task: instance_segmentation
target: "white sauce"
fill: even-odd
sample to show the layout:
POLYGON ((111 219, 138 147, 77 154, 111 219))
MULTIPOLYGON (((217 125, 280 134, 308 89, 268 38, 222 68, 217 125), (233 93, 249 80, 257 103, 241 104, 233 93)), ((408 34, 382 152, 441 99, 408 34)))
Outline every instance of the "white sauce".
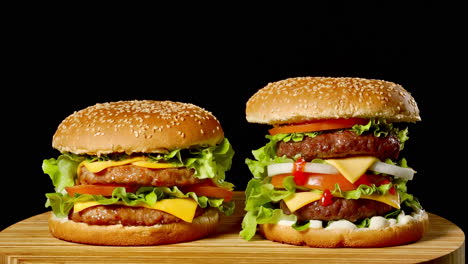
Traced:
POLYGON ((358 228, 353 223, 347 220, 339 220, 337 221, 333 221, 330 223, 328 225, 325 229, 353 229, 358 228))
POLYGON ((318 220, 310 220, 309 228, 312 228, 319 229, 323 228, 322 221, 318 220))
MULTIPOLYGON (((381 216, 375 216, 370 219, 369 229, 380 229, 393 226, 404 225, 412 221, 415 221, 421 218, 421 216, 424 211, 422 210, 418 213, 414 213, 411 215, 405 215, 403 211, 398 215, 397 219, 386 219, 381 216)), ((351 222, 347 220, 339 220, 337 221, 331 221, 325 229, 355 229, 358 227, 351 222)), ((323 227, 323 222, 319 220, 310 220, 309 228, 322 229, 323 227)), ((280 220, 277 224, 282 225, 291 226, 296 222, 289 217, 285 217, 280 220)))

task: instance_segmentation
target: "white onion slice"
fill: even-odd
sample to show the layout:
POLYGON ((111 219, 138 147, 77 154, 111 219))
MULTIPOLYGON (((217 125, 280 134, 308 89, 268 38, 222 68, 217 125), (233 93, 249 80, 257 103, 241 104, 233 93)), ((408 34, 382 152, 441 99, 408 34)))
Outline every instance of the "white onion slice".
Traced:
MULTIPOLYGON (((339 173, 337 169, 331 165, 327 164, 317 163, 311 163, 309 162, 305 164, 304 172, 315 173, 331 174, 335 174, 339 173)), ((293 163, 275 163, 277 164, 272 164, 267 167, 268 175, 269 176, 273 176, 279 174, 287 173, 291 173, 293 169, 293 163)))
POLYGON ((383 162, 378 161, 369 167, 369 170, 376 172, 388 174, 393 176, 397 178, 402 178, 408 180, 412 180, 415 172, 413 169, 409 168, 404 168, 396 165, 390 164, 383 162))
MULTIPOLYGON (((415 172, 412 168, 405 168, 395 165, 377 161, 373 165, 369 167, 369 170, 380 173, 388 174, 393 176, 397 178, 402 178, 408 180, 412 180, 415 172)), ((311 163, 309 162, 305 164, 304 172, 312 173, 331 174, 337 174, 340 172, 333 166, 328 164, 318 163, 311 163)), ((272 164, 267 167, 268 176, 272 176, 280 174, 288 173, 292 173, 293 169, 293 163, 275 163, 277 164, 272 164)))

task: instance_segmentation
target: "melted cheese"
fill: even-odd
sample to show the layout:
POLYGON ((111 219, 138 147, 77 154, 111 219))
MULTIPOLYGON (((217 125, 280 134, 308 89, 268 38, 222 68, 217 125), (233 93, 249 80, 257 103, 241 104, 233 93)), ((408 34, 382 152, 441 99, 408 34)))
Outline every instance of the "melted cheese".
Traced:
POLYGON ((307 204, 318 200, 322 198, 322 193, 320 192, 298 192, 284 199, 283 200, 291 212, 294 212, 307 204))
POLYGON ((367 171, 370 166, 378 160, 377 158, 369 156, 361 156, 357 157, 353 157, 341 159, 330 159, 324 160, 328 163, 336 168, 349 182, 354 183, 367 171))
MULTIPOLYGON (((198 205, 193 199, 187 198, 176 198, 172 199, 165 199, 158 201, 152 206, 145 204, 137 205, 132 207, 144 207, 152 209, 160 210, 175 216, 187 222, 192 222, 198 205)), ((74 212, 78 212, 90 207, 96 206, 101 204, 95 201, 88 201, 86 202, 79 202, 74 204, 74 212)), ((124 205, 123 203, 119 202, 118 205, 124 205)))
POLYGON ((118 161, 107 160, 109 161, 96 161, 92 162, 84 161, 78 166, 78 171, 80 170, 81 166, 85 166, 89 171, 94 173, 99 172, 107 168, 112 167, 130 164, 142 167, 160 169, 158 168, 163 168, 176 167, 169 163, 164 163, 150 162, 144 157, 136 157, 132 158, 118 161))
MULTIPOLYGON (((369 195, 361 195, 359 199, 368 199, 378 201, 389 205, 397 209, 400 209, 400 199, 398 194, 392 194, 388 193, 384 195, 375 194, 369 195)), ((343 197, 338 193, 333 196, 337 197, 343 197)))

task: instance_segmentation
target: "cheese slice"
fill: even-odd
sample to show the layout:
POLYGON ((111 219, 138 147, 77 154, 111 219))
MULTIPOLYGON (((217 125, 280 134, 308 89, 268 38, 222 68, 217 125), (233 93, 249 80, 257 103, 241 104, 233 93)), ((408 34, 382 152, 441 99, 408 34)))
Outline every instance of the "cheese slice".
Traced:
POLYGON ((326 159, 325 161, 336 168, 349 182, 354 183, 368 170, 370 166, 378 160, 376 157, 368 156, 360 156, 358 157, 353 157, 341 159, 326 159))
POLYGON ((170 163, 159 163, 155 162, 141 161, 135 161, 137 162, 133 162, 130 164, 142 167, 151 168, 159 169, 160 168, 168 168, 173 167, 175 166, 170 163))
POLYGON ((99 205, 103 205, 95 201, 87 201, 85 202, 78 202, 74 204, 73 212, 77 213, 87 208, 99 205))
MULTIPOLYGON (((392 194, 388 193, 384 195, 375 194, 369 195, 361 195, 359 199, 368 199, 378 201, 389 205, 397 209, 400 209, 400 198, 398 194, 392 194)), ((336 197, 344 197, 338 193, 333 195, 336 197)))
MULTIPOLYGON (((152 206, 144 203, 131 207, 143 207, 163 211, 179 218, 186 222, 192 222, 198 205, 199 204, 192 199, 188 198, 176 198, 172 199, 165 199, 158 201, 152 206)), ((101 204, 95 201, 88 201, 86 202, 78 202, 74 204, 74 212, 78 212, 90 207, 96 206, 101 204)), ((125 205, 123 202, 114 203, 120 205, 125 205)))
POLYGON ((318 200, 322 198, 322 193, 320 192, 299 192, 284 199, 283 200, 291 212, 295 212, 297 210, 310 203, 318 200))
MULTIPOLYGON (((294 212, 306 205, 321 199, 323 193, 319 192, 300 192, 283 199, 283 200, 291 212, 294 212)), ((369 195, 361 195, 359 199, 368 199, 378 201, 389 205, 397 209, 400 209, 400 199, 398 194, 392 194, 388 193, 384 195, 375 194, 369 195)), ((336 193, 333 197, 344 197, 340 193, 336 193)))
POLYGON ((94 173, 99 172, 107 168, 111 167, 124 165, 129 164, 138 165, 136 166, 151 168, 163 168, 176 167, 170 163, 164 163, 150 162, 144 157, 137 157, 118 161, 111 161, 113 160, 105 161, 97 161, 91 162, 84 160, 78 167, 78 172, 81 166, 85 166, 89 171, 94 173))

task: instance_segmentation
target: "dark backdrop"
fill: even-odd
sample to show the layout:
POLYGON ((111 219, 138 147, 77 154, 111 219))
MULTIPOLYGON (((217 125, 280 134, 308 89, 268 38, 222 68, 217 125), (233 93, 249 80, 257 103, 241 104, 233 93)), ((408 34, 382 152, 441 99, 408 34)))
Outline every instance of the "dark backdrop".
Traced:
POLYGON ((408 187, 428 211, 447 218, 466 230, 466 223, 463 219, 466 197, 465 139, 464 118, 466 53, 462 41, 464 33, 455 8, 427 2, 408 5, 337 6, 331 7, 294 7, 276 11, 259 10, 248 13, 236 9, 233 16, 218 11, 214 14, 178 13, 170 18, 159 17, 166 11, 129 17, 121 13, 103 12, 110 17, 103 18, 98 14, 70 14, 66 12, 36 16, 32 19, 18 20, 7 41, 5 79, 3 84, 2 129, 4 139, 2 189, 4 199, 0 229, 26 218, 46 211, 44 194, 53 190, 49 177, 41 172, 42 159, 59 156, 51 146, 52 136, 60 121, 74 111, 99 102, 132 99, 171 100, 194 103, 212 112, 220 121, 236 152, 228 180, 235 183, 237 190, 243 190, 251 176, 244 162, 246 157, 251 157, 251 151, 264 145, 267 126, 246 123, 244 111, 247 99, 267 83, 298 76, 346 76, 383 79, 401 84, 415 97, 421 111, 422 122, 410 125, 410 139, 402 154, 418 173, 408 187))

